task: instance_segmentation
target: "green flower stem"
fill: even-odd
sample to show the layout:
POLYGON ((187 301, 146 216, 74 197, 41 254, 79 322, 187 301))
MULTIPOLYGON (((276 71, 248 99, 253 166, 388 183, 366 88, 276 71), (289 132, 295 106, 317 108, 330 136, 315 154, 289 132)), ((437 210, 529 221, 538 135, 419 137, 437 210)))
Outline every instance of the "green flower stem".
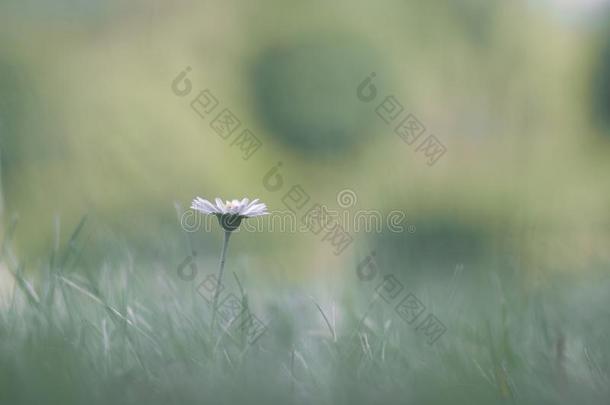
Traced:
POLYGON ((225 230, 224 236, 224 240, 221 255, 217 280, 217 284, 215 289, 213 301, 213 311, 211 325, 211 331, 213 336, 214 333, 217 311, 218 300, 222 283, 222 279, 228 246, 231 231, 225 230))

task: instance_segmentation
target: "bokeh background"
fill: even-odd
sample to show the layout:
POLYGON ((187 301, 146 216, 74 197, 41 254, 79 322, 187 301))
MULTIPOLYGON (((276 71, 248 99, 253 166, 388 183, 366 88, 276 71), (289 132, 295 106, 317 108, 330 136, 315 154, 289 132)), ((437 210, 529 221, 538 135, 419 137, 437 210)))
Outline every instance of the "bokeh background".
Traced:
POLYGON ((422 403, 607 403, 610 381, 608 266, 610 257, 610 5, 607 0, 435 0, 323 1, 255 0, 202 1, 186 0, 1 0, 0 11, 0 403, 201 403, 203 397, 210 403, 333 403, 401 402, 422 403), (293 185, 300 185, 314 201, 353 218, 357 211, 404 212, 404 231, 350 232, 355 242, 340 256, 311 232, 241 231, 231 238, 225 283, 269 326, 265 336, 252 346, 218 340, 207 320, 212 312, 197 293, 196 282, 185 282, 177 271, 191 258, 201 274, 215 272, 223 233, 218 225, 188 233, 180 223, 193 197, 260 198, 273 211, 285 211, 284 197, 293 185), (371 300, 375 286, 357 279, 355 272, 372 255, 382 275, 395 275, 445 324, 447 333, 432 346, 417 328, 400 321, 393 306, 371 300), (446 146, 446 152, 433 166, 416 146, 406 144, 388 125, 376 115, 376 107, 391 94, 413 115, 446 146), (227 107, 263 144, 248 160, 230 140, 223 139, 209 126, 214 115, 227 107), (191 107, 192 100, 206 88, 220 103, 213 113, 202 118, 191 107), (373 73, 377 97, 363 103, 356 89, 373 73), (284 187, 276 191, 264 181, 278 166, 284 187), (338 197, 346 190, 354 199, 346 208, 338 197))
MULTIPOLYGON (((356 209, 403 210, 417 233, 355 235, 363 250, 380 249, 386 259, 415 271, 428 265, 451 274, 456 263, 480 264, 488 258, 525 261, 530 272, 553 270, 579 273, 607 258, 610 186, 606 178, 610 164, 610 47, 607 4, 602 1, 448 1, 314 2, 259 1, 203 2, 181 1, 4 1, 0 7, 0 136, 2 179, 2 220, 5 226, 18 213, 17 245, 24 254, 36 256, 50 251, 60 222, 64 239, 85 213, 95 225, 91 247, 106 251, 116 238, 145 253, 160 256, 180 233, 175 206, 186 209, 192 196, 235 198, 246 196, 262 198, 273 209, 283 209, 282 192, 271 193, 262 186, 263 175, 280 160, 288 183, 302 185, 315 200, 332 207, 340 190, 351 189, 359 196, 356 209), (222 139, 189 106, 196 92, 207 88, 261 140, 264 146, 249 161, 222 139), (385 95, 393 95, 447 147, 447 153, 433 166, 378 118, 374 110, 385 95), (373 71, 380 96, 371 105, 358 101, 355 88, 373 71), (194 90, 189 97, 177 97, 170 84, 188 65, 194 90)), ((276 271, 280 262, 290 260, 293 274, 310 273, 332 259, 332 253, 311 235, 263 232, 239 248, 262 259, 265 271, 276 271)), ((200 246, 218 235, 195 235, 200 246)))

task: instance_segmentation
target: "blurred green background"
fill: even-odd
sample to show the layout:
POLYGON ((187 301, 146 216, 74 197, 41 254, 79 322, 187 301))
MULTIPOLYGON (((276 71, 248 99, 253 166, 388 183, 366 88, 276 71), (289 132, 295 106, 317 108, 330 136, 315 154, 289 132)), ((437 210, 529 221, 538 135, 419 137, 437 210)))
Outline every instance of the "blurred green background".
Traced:
POLYGON ((263 0, 196 1, 192 0, 0 0, 0 403, 125 404, 209 403, 348 404, 370 403, 559 404, 608 404, 610 381, 608 266, 610 255, 610 12, 609 0, 436 0, 325 1, 263 0), (185 232, 179 221, 193 198, 259 198, 273 211, 285 211, 284 195, 297 184, 311 196, 305 210, 317 202, 353 219, 358 211, 404 212, 403 231, 351 232, 355 242, 341 256, 312 232, 263 231, 232 236, 223 283, 247 315, 254 314, 267 327, 259 340, 250 342, 251 324, 238 331, 214 330, 215 310, 201 295, 201 280, 215 272, 223 234, 215 222, 209 231, 185 232), (446 147, 446 153, 431 167, 417 144, 407 145, 393 130, 408 112, 446 147), (233 137, 224 140, 210 125, 215 115, 227 107, 263 145, 247 160, 233 137), (443 328, 433 329, 398 312, 397 303, 410 293, 443 328), (375 112, 385 96, 393 96, 406 110, 389 126, 375 112), (214 111, 202 119, 190 104, 205 88, 219 103, 214 111), (405 288, 393 301, 379 295, 382 277, 395 276, 405 288), (358 280, 357 271, 368 258, 380 271, 376 280, 358 280), (363 103, 359 88, 374 72, 375 100, 363 103), (284 185, 275 191, 268 181, 277 167, 284 185), (196 273, 188 281, 180 272, 191 258, 196 273), (340 197, 346 192, 356 198, 348 205, 340 197))
MULTIPOLYGON (((496 261, 517 261, 533 273, 553 270, 577 272, 607 260, 610 224, 610 159, 610 39, 602 5, 575 2, 446 0, 427 2, 385 0, 376 2, 212 1, 79 1, 5 0, 0 6, 0 136, 2 179, 2 220, 5 226, 18 213, 17 246, 22 254, 34 257, 51 251, 57 229, 64 239, 85 213, 94 224, 91 247, 106 253, 104 241, 120 239, 132 248, 155 257, 181 234, 174 204, 186 209, 193 196, 235 198, 246 196, 261 198, 272 209, 283 209, 282 192, 272 193, 263 187, 262 176, 280 160, 287 183, 303 185, 315 200, 334 207, 338 191, 349 188, 358 194, 357 209, 403 210, 417 233, 355 234, 362 254, 377 248, 394 267, 452 272, 457 263, 487 266, 496 261), (447 146, 447 153, 432 167, 375 115, 374 108, 383 97, 392 94, 447 146), (264 143, 249 161, 220 137, 189 106, 194 93, 207 88, 264 143), (356 88, 370 72, 376 72, 377 99, 368 105, 357 100, 356 88), (172 80, 189 65, 193 93, 184 99, 171 92, 172 80)), ((334 259, 331 251, 311 235, 263 232, 255 238, 235 238, 239 250, 261 260, 266 271, 274 271, 290 260, 294 275, 320 270, 319 262, 359 260, 350 256, 334 259)), ((218 234, 194 234, 198 247, 218 238, 218 234)))

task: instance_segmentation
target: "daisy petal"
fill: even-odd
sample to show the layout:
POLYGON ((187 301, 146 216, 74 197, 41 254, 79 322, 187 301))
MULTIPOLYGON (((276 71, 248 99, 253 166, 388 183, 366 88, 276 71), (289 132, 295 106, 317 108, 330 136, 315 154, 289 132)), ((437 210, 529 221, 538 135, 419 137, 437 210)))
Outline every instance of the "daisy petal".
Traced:
POLYGON ((263 203, 259 203, 259 199, 249 200, 249 198, 244 198, 240 200, 236 199, 228 200, 224 201, 219 198, 215 198, 214 202, 209 201, 200 197, 195 197, 192 201, 190 208, 206 214, 227 215, 236 215, 240 217, 246 217, 250 218, 270 214, 267 210, 267 206, 263 203))
POLYGON ((194 210, 200 211, 207 214, 208 212, 209 214, 209 210, 208 208, 204 206, 203 202, 204 200, 198 197, 196 197, 192 202, 190 209, 196 209, 194 210))
POLYGON ((212 213, 217 212, 217 208, 212 204, 208 201, 204 199, 198 197, 194 202, 194 206, 195 205, 200 208, 200 210, 204 209, 208 213, 212 213))
POLYGON ((261 215, 262 213, 266 211, 266 205, 261 203, 262 204, 257 204, 253 206, 251 206, 246 210, 242 213, 242 215, 253 216, 261 215))
POLYGON ((217 206, 220 213, 226 213, 226 210, 225 205, 220 198, 217 197, 215 200, 217 206))

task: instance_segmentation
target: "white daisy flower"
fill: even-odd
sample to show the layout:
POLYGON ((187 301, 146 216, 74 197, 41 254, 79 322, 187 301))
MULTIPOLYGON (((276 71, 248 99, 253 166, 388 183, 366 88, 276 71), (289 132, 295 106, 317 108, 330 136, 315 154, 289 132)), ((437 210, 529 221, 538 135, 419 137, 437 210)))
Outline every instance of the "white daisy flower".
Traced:
POLYGON ((214 204, 207 200, 196 196, 192 203, 191 208, 205 214, 212 215, 216 215, 222 227, 228 231, 232 231, 238 228, 243 218, 250 218, 269 214, 265 203, 259 203, 259 199, 255 199, 251 203, 247 197, 240 201, 235 199, 230 201, 223 202, 220 198, 216 198, 214 204))
POLYGON ((217 310, 217 306, 227 251, 230 236, 234 230, 238 228, 242 219, 256 217, 269 214, 265 204, 256 199, 251 202, 246 198, 240 200, 234 200, 223 202, 220 198, 216 198, 214 205, 210 201, 197 197, 192 201, 191 208, 204 214, 211 215, 215 215, 218 219, 220 224, 224 230, 224 240, 222 248, 217 281, 213 302, 213 313, 211 323, 211 330, 213 335, 217 310))

